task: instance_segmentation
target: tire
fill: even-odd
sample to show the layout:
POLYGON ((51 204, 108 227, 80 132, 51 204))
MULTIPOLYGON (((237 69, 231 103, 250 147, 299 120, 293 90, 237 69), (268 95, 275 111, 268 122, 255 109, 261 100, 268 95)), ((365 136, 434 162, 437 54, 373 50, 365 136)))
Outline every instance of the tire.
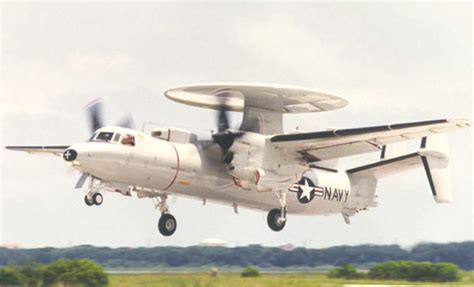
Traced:
POLYGON ((102 194, 98 193, 96 193, 92 196, 92 200, 93 204, 97 205, 98 206, 102 204, 103 202, 103 198, 102 194))
POLYGON ((267 223, 271 230, 272 229, 274 231, 280 231, 285 227, 286 221, 287 220, 280 222, 279 218, 280 220, 281 216, 281 210, 279 209, 271 209, 267 216, 267 223))
POLYGON ((92 206, 94 203, 93 204, 92 200, 89 199, 87 195, 84 197, 85 204, 88 206, 92 206))
POLYGON ((175 218, 172 214, 164 213, 160 218, 158 224, 158 228, 160 233, 164 236, 171 236, 175 232, 177 227, 177 223, 175 218))

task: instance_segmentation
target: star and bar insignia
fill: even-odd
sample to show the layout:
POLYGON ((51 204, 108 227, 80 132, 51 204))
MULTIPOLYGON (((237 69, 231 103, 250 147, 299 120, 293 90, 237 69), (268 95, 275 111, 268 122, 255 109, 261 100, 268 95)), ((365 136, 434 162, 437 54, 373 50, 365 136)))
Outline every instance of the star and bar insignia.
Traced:
POLYGON ((324 188, 322 187, 316 186, 310 178, 303 176, 300 180, 291 187, 290 186, 289 191, 298 193, 297 194, 297 198, 300 203, 307 203, 313 200, 315 196, 322 197, 323 197, 324 192, 324 188))

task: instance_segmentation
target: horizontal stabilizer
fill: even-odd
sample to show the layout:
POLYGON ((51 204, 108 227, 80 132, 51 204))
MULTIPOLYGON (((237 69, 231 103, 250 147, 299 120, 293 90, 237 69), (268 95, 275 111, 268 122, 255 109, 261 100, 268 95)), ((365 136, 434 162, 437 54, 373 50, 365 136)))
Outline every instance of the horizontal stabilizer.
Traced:
POLYGON ((351 175, 373 177, 377 179, 403 172, 416 168, 423 166, 422 155, 427 158, 429 158, 433 166, 440 167, 446 165, 448 161, 447 157, 441 154, 431 153, 426 153, 417 152, 385 160, 383 160, 370 164, 354 168, 347 170, 347 173, 351 175))

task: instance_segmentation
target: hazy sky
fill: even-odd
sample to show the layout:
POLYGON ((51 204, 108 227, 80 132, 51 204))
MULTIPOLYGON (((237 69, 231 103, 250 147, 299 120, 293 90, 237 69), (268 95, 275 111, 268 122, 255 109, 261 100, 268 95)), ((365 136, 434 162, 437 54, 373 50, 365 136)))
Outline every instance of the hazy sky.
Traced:
MULTIPOLYGON (((333 112, 285 116, 285 129, 320 130, 329 127, 350 127, 452 117, 472 118, 472 106, 472 9, 470 3, 321 3, 277 3, 163 3, 121 4, 2 3, 2 145, 71 144, 88 139, 89 132, 83 108, 88 102, 99 97, 105 99, 107 123, 114 123, 127 113, 133 114, 138 129, 145 121, 191 129, 208 138, 210 129, 216 128, 214 111, 185 106, 169 101, 162 95, 165 90, 174 86, 193 83, 223 81, 265 82, 303 86, 345 97, 349 102, 349 106, 333 112)), ((452 185, 455 203, 442 205, 434 203, 423 169, 385 179, 379 182, 378 207, 352 217, 352 225, 346 225, 340 215, 321 217, 290 216, 285 229, 277 234, 266 226, 266 213, 241 209, 237 216, 230 207, 182 198, 171 199, 171 211, 178 219, 178 229, 174 236, 166 238, 158 234, 156 224, 160 214, 149 199, 128 198, 115 194, 104 194, 104 204, 99 207, 87 207, 83 202, 84 191, 73 189, 79 175, 57 157, 37 156, 2 150, 0 243, 15 243, 21 246, 62 246, 84 244, 115 246, 194 245, 207 238, 220 238, 234 245, 256 244, 277 245, 288 243, 318 248, 332 245, 369 243, 410 245, 420 241, 448 242, 473 239, 472 152, 472 128, 450 133, 452 185)), ((377 159, 377 155, 365 155, 354 161, 343 161, 345 167, 377 159)), ((238 126, 241 114, 233 114, 233 124, 238 126)))

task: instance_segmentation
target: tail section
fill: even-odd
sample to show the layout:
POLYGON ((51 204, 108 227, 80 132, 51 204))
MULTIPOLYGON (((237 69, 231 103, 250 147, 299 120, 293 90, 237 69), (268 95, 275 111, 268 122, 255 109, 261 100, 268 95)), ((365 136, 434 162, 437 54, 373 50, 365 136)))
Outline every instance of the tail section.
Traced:
MULTIPOLYGON (((387 157, 386 154, 381 156, 382 160, 374 163, 346 170, 352 182, 359 182, 365 178, 371 179, 375 181, 381 178, 406 171, 423 166, 426 173, 431 191, 436 202, 443 203, 452 201, 452 195, 449 182, 450 176, 448 168, 449 163, 447 138, 445 134, 438 134, 422 138, 420 149, 418 152, 391 157, 387 157)), ((374 198, 374 190, 367 190, 367 198, 374 198)), ((381 151, 386 153, 391 147, 384 147, 381 151)))
POLYGON ((449 164, 449 149, 446 134, 440 134, 422 138, 420 150, 421 158, 423 166, 424 167, 433 196, 436 202, 441 203, 452 202, 453 197, 450 188, 450 173, 448 168, 449 164), (438 160, 436 159, 444 157, 444 160, 438 160))

